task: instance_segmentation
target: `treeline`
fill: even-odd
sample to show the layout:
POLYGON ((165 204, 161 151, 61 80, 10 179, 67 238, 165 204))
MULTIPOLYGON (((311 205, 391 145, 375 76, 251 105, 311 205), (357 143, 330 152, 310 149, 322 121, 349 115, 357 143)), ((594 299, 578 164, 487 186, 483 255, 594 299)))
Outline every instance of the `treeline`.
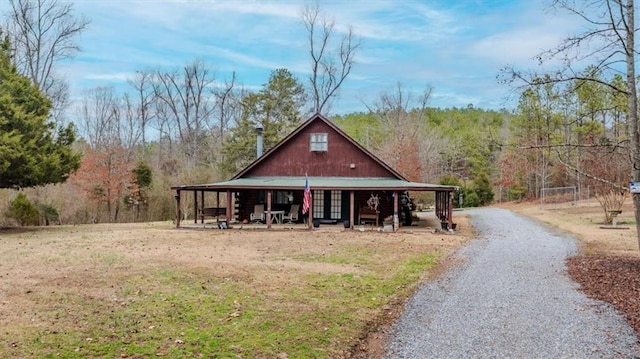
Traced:
MULTIPOLYGON (((81 154, 80 166, 65 182, 22 189, 36 208, 48 208, 51 213, 31 222, 91 223, 108 222, 164 220, 173 218, 175 208, 169 187, 173 185, 211 182, 225 179, 255 158, 255 128, 258 123, 263 127, 266 149, 273 145, 303 120, 304 92, 302 86, 289 71, 283 69, 275 70, 262 90, 251 92, 237 85, 233 75, 224 87, 213 86, 215 78, 213 71, 202 62, 197 61, 180 69, 168 71, 159 70, 139 72, 130 81, 131 91, 120 93, 109 87, 99 87, 86 91, 75 116, 79 137, 73 146, 76 152, 81 154)), ((13 195, 10 191, 4 193, 8 197, 13 195)))
MULTIPOLYGON (((171 185, 224 181, 255 159, 255 127, 262 127, 266 151, 313 113, 327 113, 353 66, 354 53, 361 44, 351 31, 342 35, 340 51, 328 51, 334 24, 315 7, 306 7, 302 14, 311 56, 311 75, 303 82, 286 69, 275 69, 260 89, 251 91, 238 82, 235 73, 218 74, 213 66, 199 59, 177 68, 141 69, 128 80, 129 88, 97 87, 89 90, 71 107, 67 85, 54 68, 59 59, 70 59, 78 49, 74 41, 90 22, 74 16, 72 5, 55 1, 9 0, 6 37, 0 30, 0 189, 0 225, 22 224, 77 223, 172 220, 175 208, 171 185), (52 51, 61 43, 68 44, 62 52, 52 51)), ((637 100, 633 85, 605 62, 570 76, 525 74, 507 68, 503 73, 509 82, 517 78, 523 85, 517 89, 519 98, 516 109, 497 111, 472 107, 440 109, 429 107, 431 88, 417 95, 399 84, 366 106, 366 111, 331 118, 345 132, 412 181, 459 185, 455 206, 485 205, 493 201, 535 199, 550 187, 571 187, 597 195, 605 210, 614 209, 624 200, 631 172, 640 174, 637 144, 637 100)), ((610 42, 616 46, 619 36, 614 36, 610 42)), ((628 61, 628 68, 634 68, 634 61, 628 61)))
MULTIPOLYGON (((335 122, 348 133, 367 148, 410 180, 431 183, 456 185, 460 187, 454 198, 454 205, 467 207, 486 205, 494 200, 494 181, 498 172, 497 159, 500 155, 506 129, 513 116, 508 110, 499 111, 479 109, 470 105, 465 108, 452 108, 444 109, 425 107, 421 108, 403 109, 397 107, 392 112, 379 107, 367 113, 351 114, 335 118, 335 122)), ((418 196, 428 197, 427 193, 418 196)))
MULTIPOLYGON (((180 69, 168 71, 140 71, 130 81, 131 91, 118 94, 114 88, 100 87, 86 91, 76 116, 79 138, 73 146, 82 156, 80 166, 66 182, 22 189, 34 206, 40 209, 40 219, 33 219, 33 223, 84 223, 171 220, 175 212, 173 194, 168 188, 173 185, 214 182, 227 179, 256 158, 256 126, 263 127, 264 149, 268 150, 310 116, 304 85, 286 69, 274 70, 266 83, 259 91, 249 91, 238 85, 232 75, 225 83, 225 87, 213 86, 214 72, 202 62, 197 61, 180 69)), ((334 117, 333 121, 367 148, 411 180, 457 184, 464 190, 463 205, 481 205, 491 202, 493 194, 490 182, 497 171, 496 162, 500 147, 495 145, 511 116, 508 112, 487 111, 470 106, 462 109, 409 108, 410 102, 403 108, 372 107, 368 112, 334 117)), ((410 98, 410 93, 399 86, 394 92, 410 98)), ((6 202, 11 204, 12 192, 4 191, 6 202)))
MULTIPOLYGON (((87 91, 78 115, 80 139, 73 146, 83 154, 80 168, 64 183, 24 189, 28 197, 41 212, 39 223, 52 222, 73 223, 168 220, 174 217, 172 185, 214 182, 227 179, 255 159, 256 125, 263 127, 265 151, 273 146, 310 115, 305 109, 306 99, 304 87, 286 68, 274 71, 262 89, 253 92, 236 86, 232 76, 224 88, 208 86, 212 72, 199 61, 174 72, 141 72, 130 82, 138 97, 125 93, 118 96, 113 88, 98 88, 87 91)), ((516 111, 493 111, 473 107, 440 109, 429 107, 427 101, 397 103, 392 99, 412 97, 402 86, 385 95, 365 112, 331 117, 339 127, 410 180, 461 186, 454 199, 456 206, 479 206, 498 200, 517 200, 538 198, 542 188, 572 186, 602 193, 624 185, 628 177, 628 156, 624 156, 628 132, 623 98, 610 91, 602 78, 603 85, 578 82, 533 86, 523 91, 516 111)), ((13 194, 5 190, 6 204, 13 194)))
POLYGON ((351 30, 336 33, 332 19, 322 13, 319 5, 308 5, 301 9, 301 21, 310 57, 310 74, 304 85, 286 69, 274 70, 265 86, 258 91, 249 91, 239 84, 234 73, 220 76, 210 64, 197 59, 179 68, 142 69, 129 79, 129 88, 98 87, 87 90, 79 101, 71 104, 69 89, 63 73, 56 71, 60 61, 70 61, 80 49, 76 42, 79 35, 87 29, 91 21, 75 14, 72 3, 49 0, 11 0, 1 9, 5 22, 0 29, 0 187, 8 190, 0 191, 1 225, 16 220, 24 224, 59 222, 66 223, 106 222, 159 220, 172 218, 174 204, 168 187, 180 183, 206 182, 224 179, 252 160, 255 146, 247 147, 257 123, 265 129, 265 145, 270 146, 285 135, 311 112, 326 112, 352 68, 360 41, 351 30))

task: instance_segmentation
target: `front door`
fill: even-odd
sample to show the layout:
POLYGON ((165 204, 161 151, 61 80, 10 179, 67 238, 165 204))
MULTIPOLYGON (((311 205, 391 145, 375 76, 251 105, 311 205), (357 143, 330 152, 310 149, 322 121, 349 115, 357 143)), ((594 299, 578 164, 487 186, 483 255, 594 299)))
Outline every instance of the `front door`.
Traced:
POLYGON ((342 217, 342 191, 336 190, 313 190, 313 218, 323 219, 340 220, 342 217))

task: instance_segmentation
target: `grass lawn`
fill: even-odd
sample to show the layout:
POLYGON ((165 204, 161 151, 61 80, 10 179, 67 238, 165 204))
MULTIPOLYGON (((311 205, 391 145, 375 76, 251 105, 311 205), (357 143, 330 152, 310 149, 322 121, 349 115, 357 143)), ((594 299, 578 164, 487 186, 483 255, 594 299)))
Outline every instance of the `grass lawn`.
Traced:
POLYGON ((457 215, 459 232, 455 234, 432 233, 423 227, 395 233, 344 231, 336 228, 310 231, 218 230, 176 230, 168 223, 64 226, 0 230, 0 358, 58 357, 73 358, 109 357, 132 358, 152 357, 281 358, 326 358, 349 357, 353 349, 412 293, 418 283, 436 272, 436 265, 472 235, 466 220, 457 215))

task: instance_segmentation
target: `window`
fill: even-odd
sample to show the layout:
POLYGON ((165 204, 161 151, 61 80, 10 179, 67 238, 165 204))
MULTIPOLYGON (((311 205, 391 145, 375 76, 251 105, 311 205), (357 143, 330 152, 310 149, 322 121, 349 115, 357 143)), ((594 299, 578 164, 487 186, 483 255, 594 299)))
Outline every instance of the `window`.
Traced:
POLYGON ((327 133, 312 133, 310 136, 310 151, 315 152, 326 152, 328 149, 328 137, 327 133))
POLYGON ((274 200, 273 198, 274 203, 279 204, 288 204, 293 203, 293 192, 291 191, 274 191, 274 200))
MULTIPOLYGON (((289 204, 293 202, 293 191, 273 191, 272 198, 272 204, 289 204)), ((265 190, 258 191, 257 203, 266 204, 266 191, 265 190)))
POLYGON ((324 191, 322 190, 314 190, 313 193, 313 218, 324 218, 324 191))
POLYGON ((341 191, 337 190, 332 190, 331 193, 331 219, 340 219, 342 214, 342 205, 341 201, 342 199, 342 195, 341 191))

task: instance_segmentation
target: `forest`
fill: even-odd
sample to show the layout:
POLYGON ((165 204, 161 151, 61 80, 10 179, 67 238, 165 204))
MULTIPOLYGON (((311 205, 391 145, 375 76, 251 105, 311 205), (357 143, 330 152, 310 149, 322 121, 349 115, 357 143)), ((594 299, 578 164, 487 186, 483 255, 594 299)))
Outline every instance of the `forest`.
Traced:
MULTIPOLYGON (((303 15, 309 40, 312 69, 310 78, 298 78, 286 68, 275 69, 259 90, 248 89, 238 83, 235 73, 223 73, 199 58, 171 69, 140 69, 128 80, 129 88, 125 91, 106 86, 87 89, 80 101, 71 105, 63 77, 56 77, 55 62, 73 57, 76 48, 68 45, 64 54, 47 52, 47 47, 72 43, 90 22, 74 16, 72 5, 53 1, 12 0, 8 26, 3 30, 0 58, 0 209, 0 226, 171 220, 175 213, 173 193, 168 189, 173 185, 217 182, 231 177, 255 158, 256 126, 263 127, 265 152, 314 113, 330 113, 330 105, 349 76, 359 44, 351 32, 343 36, 337 58, 327 58, 328 36, 341 36, 331 32, 333 24, 320 17, 320 8, 308 7, 303 15), (67 24, 67 30, 54 35, 45 32, 47 21, 67 24), (37 11, 37 7, 50 6, 49 12, 37 11), (40 23, 41 32, 24 30, 33 28, 40 23)), ((435 108, 430 105, 431 87, 418 94, 400 84, 385 91, 362 112, 328 116, 336 125, 411 181, 458 185, 455 207, 483 206, 498 201, 538 200, 552 188, 573 188, 580 197, 595 196, 610 210, 625 200, 633 166, 631 151, 636 116, 630 116, 627 79, 619 72, 606 71, 605 67, 597 65, 587 67, 579 76, 560 77, 544 74, 527 75, 510 68, 501 69, 505 86, 512 86, 519 100, 515 108, 498 110, 477 108, 471 104, 463 108, 435 108)), ((428 205, 429 197, 418 199, 428 205)))

